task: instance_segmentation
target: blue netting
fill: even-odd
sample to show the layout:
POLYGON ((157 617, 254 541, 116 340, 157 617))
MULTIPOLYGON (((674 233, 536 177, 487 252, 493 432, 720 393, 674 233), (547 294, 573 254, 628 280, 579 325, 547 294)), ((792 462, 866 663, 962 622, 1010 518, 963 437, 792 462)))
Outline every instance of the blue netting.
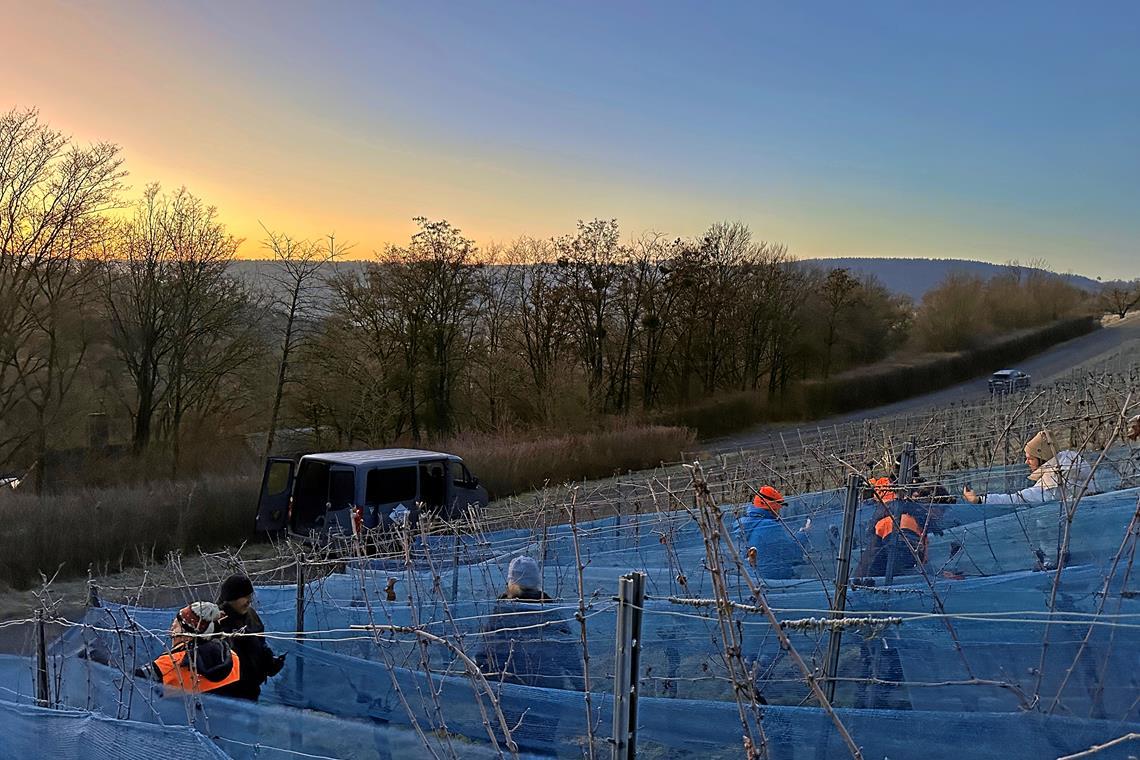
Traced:
MULTIPOLYGON (((524 752, 578 758, 592 733, 601 752, 610 732, 617 577, 635 568, 647 574, 640 689, 639 751, 650 757, 740 757, 742 728, 716 610, 690 601, 714 597, 704 541, 692 513, 677 510, 628 514, 583 523, 577 527, 584 609, 579 617, 578 560, 571 526, 537 524, 533 529, 421 539, 404 559, 356 562, 305 585, 304 638, 294 636, 296 586, 258 587, 258 605, 275 650, 290 653, 285 671, 269 682, 258 706, 217 698, 161 698, 155 688, 122 675, 164 651, 172 610, 109 605, 92 611, 51 650, 51 675, 59 703, 131 721, 194 726, 234 757, 293 757, 297 752, 328 757, 493 756, 505 743, 495 704, 524 752), (498 601, 510 560, 522 553, 537 559, 553 602, 540 606, 498 601), (112 668, 75 658, 78 650, 98 645, 111 653, 112 668), (484 668, 488 682, 471 676, 461 652, 484 668), (408 630, 428 632, 437 639, 428 643, 408 630)), ((957 757, 964 749, 979 757, 1057 757, 1140 729, 1140 592, 1132 574, 1136 537, 1128 532, 1140 494, 1136 489, 1084 497, 1068 529, 1070 553, 1064 571, 1033 570, 1039 552, 1055 560, 1066 514, 1056 502, 1022 510, 947 504, 925 566, 888 587, 856 588, 847 597, 848 615, 869 621, 843 634, 835 702, 840 717, 867 757, 957 757)), ((843 756, 847 750, 765 618, 744 608, 755 603, 740 568, 726 573, 751 687, 767 704, 758 713, 773 758, 843 756)), ((782 516, 793 526, 810 514, 816 527, 808 560, 791 579, 761 582, 778 619, 802 622, 786 629, 792 644, 816 674, 821 670, 830 634, 808 620, 829 615, 834 577, 842 494, 827 491, 791 499, 782 516)), ((30 698, 32 664, 24 658, 2 658, 0 669, 12 697, 30 698)), ((873 507, 860 509, 855 557, 865 548, 873 507)), ((967 473, 976 485, 1005 474, 967 473)), ((1120 744, 1099 757, 1127 757, 1128 747, 1120 744)), ((727 509, 726 528, 733 535, 737 510, 727 509)))
POLYGON ((0 701, 0 756, 7 758, 51 757, 55 760, 78 760, 82 758, 119 758, 123 760, 151 760, 156 757, 179 757, 224 760, 228 755, 199 733, 187 726, 165 726, 115 719, 87 711, 51 709, 0 701))

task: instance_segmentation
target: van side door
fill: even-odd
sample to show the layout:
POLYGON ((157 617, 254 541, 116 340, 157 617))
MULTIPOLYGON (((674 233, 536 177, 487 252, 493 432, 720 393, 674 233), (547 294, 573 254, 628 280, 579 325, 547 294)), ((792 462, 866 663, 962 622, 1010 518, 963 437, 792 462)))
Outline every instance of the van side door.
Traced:
POLYGON ((260 532, 276 532, 284 529, 287 525, 294 478, 295 463, 291 458, 276 457, 267 459, 260 490, 258 506, 255 522, 255 529, 260 532))
POLYGON ((326 505, 325 524, 327 532, 352 533, 352 509, 356 500, 356 472, 354 467, 343 465, 331 465, 329 475, 328 500, 326 505))
POLYGON ((450 491, 447 508, 444 513, 445 519, 458 519, 471 505, 480 511, 486 507, 489 501, 486 489, 481 485, 479 481, 462 462, 452 461, 448 465, 451 478, 450 491))

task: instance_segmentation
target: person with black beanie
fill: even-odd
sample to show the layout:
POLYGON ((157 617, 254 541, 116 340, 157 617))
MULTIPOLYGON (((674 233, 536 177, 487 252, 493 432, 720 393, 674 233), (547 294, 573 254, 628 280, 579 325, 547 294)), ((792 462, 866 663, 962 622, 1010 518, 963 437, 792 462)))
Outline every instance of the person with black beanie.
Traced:
POLYGON ((232 647, 242 663, 240 679, 235 688, 231 687, 227 695, 257 702, 260 695, 261 687, 269 677, 275 676, 284 667, 285 655, 275 656, 264 637, 265 627, 256 611, 252 608, 253 586, 247 575, 235 574, 226 578, 220 586, 217 603, 224 614, 217 626, 223 633, 232 634, 232 647))

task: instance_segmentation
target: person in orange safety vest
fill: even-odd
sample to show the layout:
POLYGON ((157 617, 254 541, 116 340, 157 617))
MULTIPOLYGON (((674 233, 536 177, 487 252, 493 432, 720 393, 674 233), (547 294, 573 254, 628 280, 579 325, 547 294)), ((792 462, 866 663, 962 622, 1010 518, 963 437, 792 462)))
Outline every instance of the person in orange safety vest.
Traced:
POLYGON ((226 696, 228 691, 236 688, 241 674, 241 662, 226 640, 217 637, 217 624, 222 616, 220 609, 212 602, 199 601, 182 608, 175 617, 170 630, 172 641, 171 649, 157 658, 151 663, 136 670, 135 675, 164 683, 164 696, 171 696, 181 692, 210 693, 226 696))
POLYGON ((891 476, 868 479, 863 498, 874 500, 875 505, 868 542, 857 567, 855 577, 885 576, 891 555, 894 555, 893 570, 894 574, 906 574, 927 560, 927 532, 941 533, 939 527, 942 508, 936 505, 955 501, 940 484, 923 483, 920 479, 917 463, 912 464, 907 487, 901 495, 898 485, 902 454, 898 454, 894 459, 891 476), (895 540, 890 539, 897 525, 902 534, 895 540))
POLYGON ((914 514, 907 508, 911 505, 904 501, 902 509, 897 516, 897 526, 901 530, 897 540, 892 541, 891 537, 896 527, 896 519, 887 508, 880 508, 876 513, 868 545, 864 550, 855 574, 856 578, 872 576, 885 576, 890 556, 894 554, 894 574, 906 574, 918 565, 926 561, 927 554, 926 515, 914 514))

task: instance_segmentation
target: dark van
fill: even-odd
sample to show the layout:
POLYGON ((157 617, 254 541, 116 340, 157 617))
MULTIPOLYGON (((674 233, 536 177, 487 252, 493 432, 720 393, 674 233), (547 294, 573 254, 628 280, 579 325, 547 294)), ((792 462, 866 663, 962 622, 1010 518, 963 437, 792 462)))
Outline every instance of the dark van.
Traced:
POLYGON ((296 462, 288 458, 271 458, 267 462, 261 488, 256 523, 257 531, 275 532, 285 529, 304 536, 313 532, 352 534, 354 519, 367 528, 391 525, 393 510, 399 515, 406 511, 414 522, 423 510, 450 520, 458 518, 469 508, 484 509, 488 502, 487 492, 458 456, 446 453, 411 449, 381 449, 375 450, 307 454, 296 462))

